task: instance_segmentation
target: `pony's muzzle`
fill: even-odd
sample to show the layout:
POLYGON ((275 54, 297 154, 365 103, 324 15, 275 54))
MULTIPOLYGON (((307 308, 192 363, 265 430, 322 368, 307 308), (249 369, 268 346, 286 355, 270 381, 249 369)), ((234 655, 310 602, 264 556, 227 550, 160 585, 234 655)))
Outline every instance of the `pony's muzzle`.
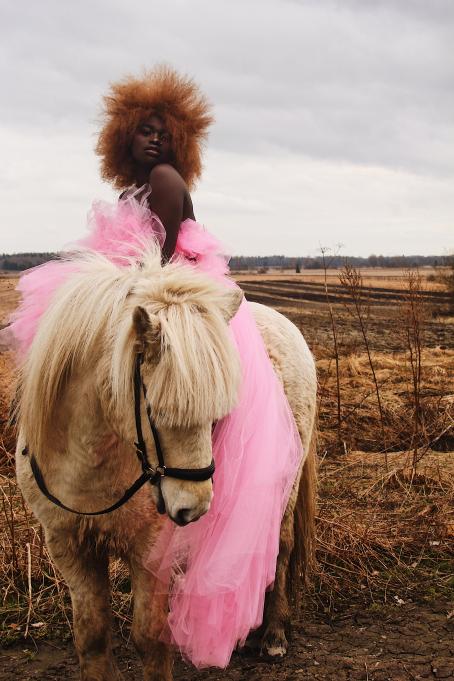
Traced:
POLYGON ((172 518, 175 523, 180 526, 184 526, 198 519, 201 516, 194 517, 193 511, 191 509, 181 508, 177 513, 176 517, 172 518))
POLYGON ((171 520, 180 526, 184 526, 192 522, 196 521, 208 511, 211 503, 212 495, 212 488, 211 481, 198 482, 191 485, 192 490, 183 489, 175 490, 172 484, 173 481, 167 480, 168 485, 162 484, 167 513, 171 520))

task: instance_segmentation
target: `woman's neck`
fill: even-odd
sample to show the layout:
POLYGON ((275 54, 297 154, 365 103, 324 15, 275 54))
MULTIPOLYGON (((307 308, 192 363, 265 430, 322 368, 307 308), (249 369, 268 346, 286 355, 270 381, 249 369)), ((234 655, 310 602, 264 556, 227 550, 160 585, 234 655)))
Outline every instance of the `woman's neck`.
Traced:
POLYGON ((149 182, 150 170, 152 169, 142 168, 138 168, 135 173, 135 183, 137 187, 140 187, 149 182))

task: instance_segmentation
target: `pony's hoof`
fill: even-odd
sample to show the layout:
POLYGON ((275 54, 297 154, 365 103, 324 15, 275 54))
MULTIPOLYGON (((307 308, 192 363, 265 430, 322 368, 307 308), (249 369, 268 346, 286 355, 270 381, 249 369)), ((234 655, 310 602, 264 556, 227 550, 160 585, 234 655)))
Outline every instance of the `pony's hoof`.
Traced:
POLYGON ((262 639, 260 654, 270 661, 278 661, 283 659, 287 655, 288 647, 288 642, 283 628, 279 629, 268 629, 262 639))

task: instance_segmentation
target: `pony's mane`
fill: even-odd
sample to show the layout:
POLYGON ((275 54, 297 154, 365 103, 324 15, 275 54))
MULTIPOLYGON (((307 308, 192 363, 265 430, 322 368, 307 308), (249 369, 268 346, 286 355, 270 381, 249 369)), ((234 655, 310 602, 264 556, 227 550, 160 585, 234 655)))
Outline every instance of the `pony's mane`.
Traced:
POLYGON ((226 300, 230 290, 190 266, 176 263, 161 266, 160 251, 151 244, 139 264, 131 259, 127 266, 117 266, 101 254, 86 251, 73 259, 74 271, 63 285, 58 288, 41 320, 33 342, 21 368, 19 384, 18 422, 30 448, 37 457, 45 456, 45 451, 56 425, 55 416, 72 377, 92 376, 101 399, 112 418, 123 419, 133 408, 133 375, 135 358, 138 351, 138 340, 133 324, 133 312, 137 306, 143 307, 160 326, 161 346, 156 358, 146 355, 143 370, 148 390, 147 396, 157 423, 173 427, 194 425, 221 418, 233 408, 236 400, 240 372, 238 359, 225 319, 226 300))

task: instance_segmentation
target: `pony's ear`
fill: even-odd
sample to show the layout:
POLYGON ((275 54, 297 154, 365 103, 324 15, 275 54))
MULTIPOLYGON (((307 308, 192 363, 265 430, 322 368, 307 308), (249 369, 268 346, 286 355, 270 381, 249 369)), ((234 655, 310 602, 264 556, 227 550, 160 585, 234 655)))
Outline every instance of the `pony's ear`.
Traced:
POLYGON ((228 323, 232 319, 238 310, 240 306, 243 299, 243 291, 238 287, 234 287, 236 288, 229 289, 224 296, 223 300, 222 309, 224 317, 228 323))
POLYGON ((142 351, 147 353, 156 360, 159 359, 161 347, 161 325, 159 319, 154 315, 149 315, 145 308, 138 306, 134 309, 133 316, 133 325, 138 344, 142 349, 142 351))

